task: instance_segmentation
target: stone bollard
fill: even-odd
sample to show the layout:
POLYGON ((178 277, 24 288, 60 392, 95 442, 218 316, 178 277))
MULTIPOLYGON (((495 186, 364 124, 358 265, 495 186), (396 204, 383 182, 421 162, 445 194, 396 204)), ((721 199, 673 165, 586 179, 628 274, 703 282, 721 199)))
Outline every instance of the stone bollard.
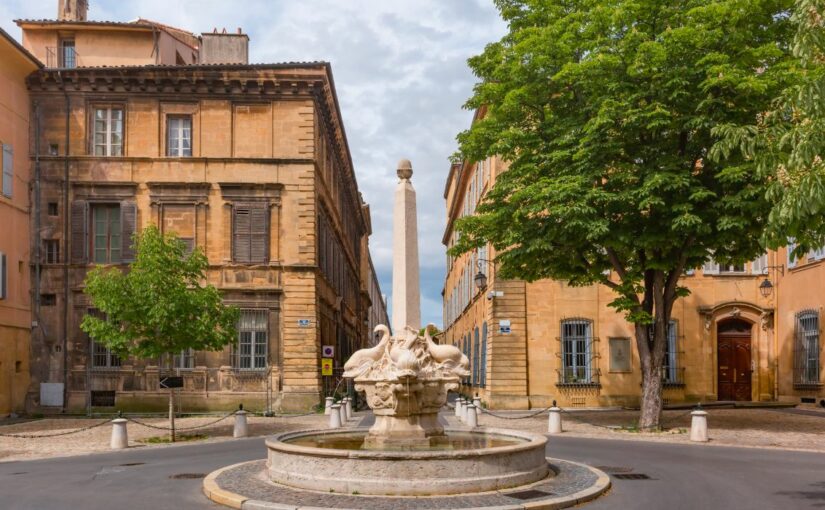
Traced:
POLYGON ((329 428, 334 429, 341 428, 342 426, 341 415, 339 411, 340 405, 338 404, 334 404, 329 408, 331 409, 329 421, 329 428))
POLYGON ((347 422, 346 405, 344 401, 342 400, 339 404, 339 410, 340 420, 342 425, 341 426, 343 427, 347 426, 347 422))
POLYGON ((324 414, 326 415, 330 415, 330 409, 334 402, 334 398, 332 397, 326 397, 325 400, 325 407, 324 414))
POLYGON ((455 400, 455 416, 460 419, 461 415, 461 410, 463 401, 464 400, 460 397, 455 400))
POLYGON ((464 400, 463 403, 461 411, 460 419, 465 425, 467 422, 467 412, 468 408, 471 404, 472 403, 468 400, 464 400))
POLYGON ((561 409, 555 406, 555 401, 554 406, 549 409, 548 428, 548 434, 559 434, 563 432, 562 425, 561 413, 561 409))
POLYGON ((477 409, 474 404, 471 403, 466 406, 466 425, 471 428, 475 428, 478 427, 478 422, 477 409))
POLYGON ((346 408, 346 415, 348 420, 352 418, 353 411, 352 408, 352 399, 351 397, 347 397, 345 398, 346 408))
POLYGON ((478 411, 481 407, 481 401, 480 397, 476 395, 473 399, 473 404, 476 408, 478 414, 478 411))
POLYGON ((248 431, 247 412, 240 408, 235 414, 235 419, 233 433, 233 438, 238 438, 247 437, 248 431))
POLYGON ((117 418, 111 421, 113 426, 110 445, 111 449, 124 449, 128 447, 127 420, 123 418, 117 418))
POLYGON ((691 413, 692 418, 691 423, 690 440, 696 442, 708 442, 707 416, 707 412, 703 411, 699 405, 697 409, 691 413))

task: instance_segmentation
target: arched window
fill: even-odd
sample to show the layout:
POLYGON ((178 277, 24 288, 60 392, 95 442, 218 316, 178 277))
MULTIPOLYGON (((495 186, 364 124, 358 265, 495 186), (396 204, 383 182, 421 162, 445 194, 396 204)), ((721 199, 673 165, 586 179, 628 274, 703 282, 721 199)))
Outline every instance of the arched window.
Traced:
POLYGON ((820 384, 819 355, 819 312, 814 310, 807 310, 797 314, 796 318, 794 358, 794 384, 801 386, 820 384))
POLYGON ((481 348, 480 367, 480 385, 482 388, 486 387, 486 372, 487 364, 486 366, 487 346, 487 339, 488 329, 486 321, 485 321, 482 326, 481 348))
POLYGON ((592 330, 592 321, 585 319, 569 319, 561 321, 562 372, 561 370, 560 384, 593 384, 592 355, 591 357, 593 339, 592 330))
POLYGON ((477 326, 474 331, 473 356, 473 386, 478 386, 480 382, 480 343, 479 330, 477 326))

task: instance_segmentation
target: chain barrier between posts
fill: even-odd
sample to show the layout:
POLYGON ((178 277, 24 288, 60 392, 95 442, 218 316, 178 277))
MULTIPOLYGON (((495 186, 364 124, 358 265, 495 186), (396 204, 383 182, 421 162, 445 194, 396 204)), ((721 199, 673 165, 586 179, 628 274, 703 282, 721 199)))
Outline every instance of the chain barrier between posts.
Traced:
POLYGON ((48 438, 63 436, 78 433, 98 427, 108 424, 112 421, 106 420, 89 426, 67 431, 51 434, 16 434, 0 433, 0 437, 27 439, 48 438))

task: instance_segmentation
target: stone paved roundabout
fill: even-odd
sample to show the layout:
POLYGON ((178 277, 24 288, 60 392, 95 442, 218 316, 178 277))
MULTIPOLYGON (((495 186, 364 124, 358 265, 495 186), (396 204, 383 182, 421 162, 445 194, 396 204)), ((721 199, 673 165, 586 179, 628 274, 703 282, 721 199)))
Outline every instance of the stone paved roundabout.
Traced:
POLYGON ((437 509, 490 509, 500 510, 565 508, 591 500, 606 492, 610 486, 610 478, 601 471, 586 465, 559 459, 547 458, 550 468, 556 474, 541 481, 509 490, 449 496, 389 497, 314 491, 293 488, 271 482, 266 475, 266 460, 258 460, 232 465, 213 472, 204 481, 204 492, 208 498, 217 503, 242 510, 351 509, 378 510, 437 509))

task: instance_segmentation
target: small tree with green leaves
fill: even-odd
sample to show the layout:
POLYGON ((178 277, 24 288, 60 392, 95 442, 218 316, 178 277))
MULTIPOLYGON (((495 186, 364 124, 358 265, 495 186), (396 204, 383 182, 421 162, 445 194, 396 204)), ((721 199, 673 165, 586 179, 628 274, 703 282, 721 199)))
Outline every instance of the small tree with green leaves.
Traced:
POLYGON ((766 195, 769 184, 755 173, 753 160, 731 152, 719 160, 707 157, 720 138, 714 127, 747 124, 770 107, 772 100, 799 77, 791 50, 793 27, 789 17, 792 0, 600 0, 553 2, 534 0, 495 0, 510 31, 468 62, 480 81, 467 105, 471 109, 486 108, 486 115, 459 136, 459 158, 475 161, 498 155, 510 164, 476 212, 456 223, 462 235, 453 256, 489 242, 496 248, 501 277, 529 280, 554 278, 575 286, 601 284, 616 292, 611 307, 624 313, 634 328, 642 375, 640 428, 659 427, 662 407, 662 374, 668 326, 675 301, 688 293, 680 278, 712 257, 725 264, 746 262, 759 256, 764 248, 759 241, 772 206, 766 195))
MULTIPOLYGON (((172 356, 188 349, 199 350, 218 350, 235 341, 239 309, 224 305, 219 292, 214 286, 205 283, 206 278, 207 258, 199 248, 187 255, 184 243, 174 235, 161 233, 157 227, 151 226, 135 235, 136 258, 127 271, 99 265, 86 275, 85 292, 101 316, 85 315, 80 328, 97 342, 101 343, 118 355, 171 360, 172 356)), ((172 407, 173 391, 169 393, 172 407)))

